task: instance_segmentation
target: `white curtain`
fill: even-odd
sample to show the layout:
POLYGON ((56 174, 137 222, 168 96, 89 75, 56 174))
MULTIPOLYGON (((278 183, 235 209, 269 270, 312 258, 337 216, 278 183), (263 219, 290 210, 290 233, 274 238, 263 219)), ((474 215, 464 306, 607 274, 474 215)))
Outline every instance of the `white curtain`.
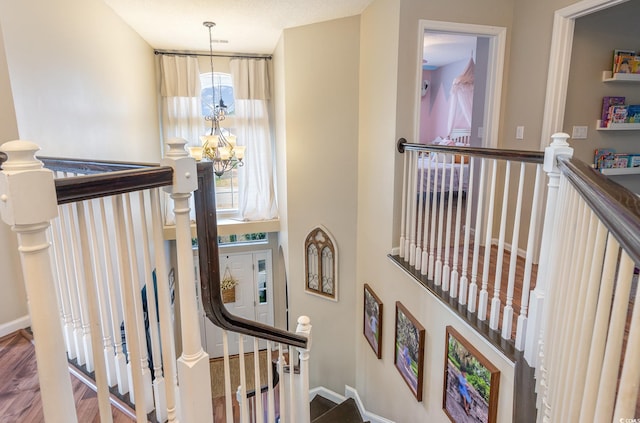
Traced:
POLYGON ((475 65, 472 57, 462 74, 454 79, 451 90, 450 106, 448 122, 448 136, 455 129, 471 129, 472 110, 473 104, 474 78, 474 73, 475 65))
POLYGON ((188 56, 161 55, 161 86, 162 108, 162 128, 164 141, 175 136, 186 139, 189 146, 200 146, 199 138, 203 131, 203 120, 201 116, 200 95, 200 76, 197 58, 188 56))
MULTIPOLYGON (((160 55, 161 84, 160 89, 161 97, 162 129, 163 141, 175 137, 186 139, 188 146, 200 146, 199 136, 203 133, 203 120, 201 116, 200 95, 200 76, 197 58, 188 56, 160 55)), ((170 225, 175 225, 174 201, 165 193, 165 224, 170 225)), ((195 222, 195 209, 192 195, 190 199, 190 220, 195 222)), ((164 155, 166 149, 164 145, 162 150, 164 155)))
POLYGON ((235 117, 238 145, 246 144, 245 159, 245 165, 240 170, 240 177, 239 181, 241 185, 239 203, 239 211, 242 218, 249 221, 273 219, 278 217, 278 213, 274 187, 273 166, 273 153, 269 114, 269 103, 271 96, 269 62, 265 59, 234 58, 230 62, 231 73, 233 78, 236 116, 235 117))

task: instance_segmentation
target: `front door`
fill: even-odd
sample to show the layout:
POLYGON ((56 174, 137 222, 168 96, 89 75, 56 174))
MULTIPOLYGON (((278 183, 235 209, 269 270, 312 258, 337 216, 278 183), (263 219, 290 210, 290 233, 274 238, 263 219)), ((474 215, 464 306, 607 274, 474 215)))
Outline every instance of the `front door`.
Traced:
MULTIPOLYGON (((220 275, 227 273, 231 274, 238 282, 235 293, 235 301, 224 304, 227 310, 236 316, 250 320, 256 321, 272 326, 274 318, 272 288, 272 268, 271 251, 266 250, 257 252, 220 254, 220 275)), ((204 317, 202 330, 204 344, 210 357, 223 357, 223 347, 222 330, 214 325, 204 317)), ((228 333, 229 355, 239 354, 239 335, 232 333, 228 333)), ((252 338, 244 336, 244 352, 253 351, 254 344, 252 338)), ((265 348, 265 341, 259 343, 259 348, 265 348)))

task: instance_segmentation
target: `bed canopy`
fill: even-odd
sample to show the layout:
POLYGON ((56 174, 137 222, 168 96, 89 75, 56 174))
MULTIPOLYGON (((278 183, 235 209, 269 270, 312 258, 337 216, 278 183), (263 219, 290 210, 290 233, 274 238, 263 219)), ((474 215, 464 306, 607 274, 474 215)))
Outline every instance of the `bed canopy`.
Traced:
POLYGON ((473 58, 470 58, 466 68, 459 76, 454 79, 451 90, 450 106, 448 122, 448 132, 450 135, 453 129, 471 129, 471 124, 473 101, 474 79, 474 74, 475 66, 473 58))

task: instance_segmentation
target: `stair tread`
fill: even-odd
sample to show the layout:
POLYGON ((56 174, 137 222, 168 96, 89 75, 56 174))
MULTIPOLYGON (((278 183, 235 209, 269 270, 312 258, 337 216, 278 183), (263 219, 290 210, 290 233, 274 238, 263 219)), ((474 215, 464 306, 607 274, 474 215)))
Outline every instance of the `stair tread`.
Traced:
POLYGON ((348 398, 348 399, 338 405, 337 405, 320 416, 312 420, 312 423, 363 423, 363 421, 356 404, 352 398, 348 398))
POLYGON ((337 406, 338 404, 320 395, 316 395, 310 402, 310 417, 311 421, 318 417, 322 415, 331 409, 337 406))

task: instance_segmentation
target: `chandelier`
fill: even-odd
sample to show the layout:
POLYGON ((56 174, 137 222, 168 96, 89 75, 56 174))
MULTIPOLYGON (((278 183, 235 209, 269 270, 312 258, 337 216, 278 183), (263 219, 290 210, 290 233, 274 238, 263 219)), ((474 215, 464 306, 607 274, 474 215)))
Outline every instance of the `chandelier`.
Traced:
POLYGON ((200 136, 203 145, 202 150, 202 155, 213 162, 213 168, 216 176, 221 177, 224 173, 244 165, 243 160, 244 156, 245 146, 236 146, 236 137, 228 132, 226 136, 220 126, 220 122, 225 119, 227 107, 222 98, 221 91, 219 88, 220 98, 218 105, 215 103, 213 53, 212 27, 216 26, 214 22, 204 21, 203 25, 208 28, 209 32, 212 99, 212 103, 211 114, 205 117, 205 120, 211 121, 211 129, 209 135, 200 136))

